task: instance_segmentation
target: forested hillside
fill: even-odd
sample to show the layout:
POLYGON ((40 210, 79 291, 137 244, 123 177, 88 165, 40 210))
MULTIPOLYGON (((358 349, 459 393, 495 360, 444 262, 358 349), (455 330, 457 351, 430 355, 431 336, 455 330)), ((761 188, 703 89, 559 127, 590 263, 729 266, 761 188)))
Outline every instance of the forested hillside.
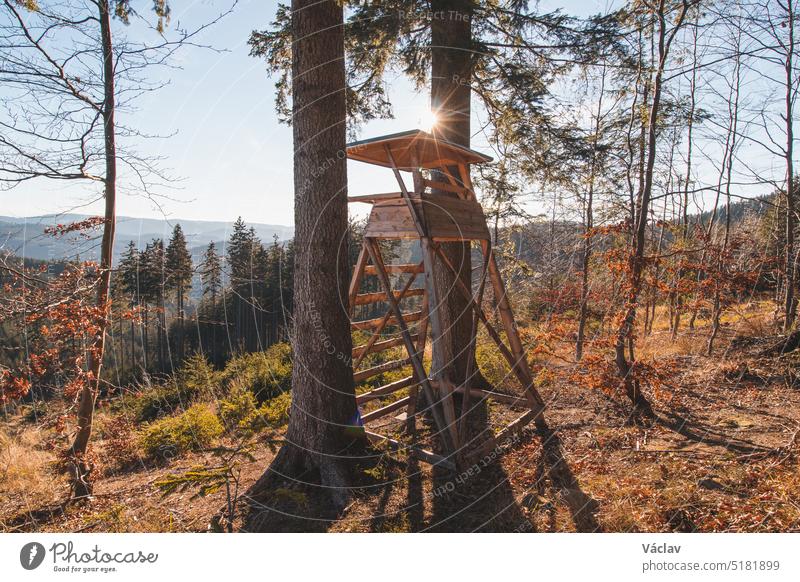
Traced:
MULTIPOLYGON (((99 256, 99 237, 82 237, 74 234, 58 237, 48 235, 47 230, 59 225, 87 220, 90 215, 70 214, 59 215, 18 218, 0 216, 0 250, 27 258, 47 261, 64 260, 96 260, 99 256)), ((220 249, 232 232, 233 222, 198 221, 179 219, 149 219, 118 216, 114 257, 117 262, 131 241, 140 247, 155 238, 167 239, 175 224, 180 224, 187 239, 188 248, 194 257, 198 258, 209 242, 215 242, 220 249)), ((292 238, 292 228, 283 226, 263 224, 251 224, 260 239, 270 242, 276 236, 281 242, 292 238)))

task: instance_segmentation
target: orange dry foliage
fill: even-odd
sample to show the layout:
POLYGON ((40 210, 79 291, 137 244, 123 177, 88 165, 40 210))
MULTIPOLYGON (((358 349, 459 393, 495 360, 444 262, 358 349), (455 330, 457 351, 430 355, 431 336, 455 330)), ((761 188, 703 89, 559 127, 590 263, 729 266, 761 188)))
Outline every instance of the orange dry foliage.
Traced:
POLYGON ((68 223, 60 223, 53 226, 46 227, 44 230, 45 234, 51 235, 56 237, 63 236, 70 233, 77 233, 84 238, 90 238, 92 235, 87 231, 96 229, 105 223, 104 217, 98 216, 93 216, 80 221, 68 223))
POLYGON ((92 339, 100 332, 103 313, 96 306, 93 293, 98 280, 98 271, 95 264, 87 262, 68 265, 60 275, 52 277, 39 277, 36 269, 21 267, 12 271, 10 282, 6 283, 0 311, 4 321, 17 329, 25 338, 25 358, 13 369, 7 368, 0 370, 0 402, 12 401, 26 395, 34 384, 43 388, 60 388, 68 398, 73 398, 85 383, 94 380, 86 364, 94 354, 92 339))

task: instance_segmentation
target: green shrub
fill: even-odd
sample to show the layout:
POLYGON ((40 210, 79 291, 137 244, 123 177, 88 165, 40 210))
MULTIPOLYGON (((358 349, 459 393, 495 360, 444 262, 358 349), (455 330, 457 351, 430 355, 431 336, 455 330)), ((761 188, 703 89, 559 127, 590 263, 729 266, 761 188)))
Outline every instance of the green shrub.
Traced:
POLYGON ((218 414, 222 422, 229 431, 246 428, 251 418, 257 410, 258 406, 255 397, 251 392, 240 387, 233 388, 227 398, 220 401, 219 404, 218 414))
POLYGON ((222 424, 209 406, 204 404, 195 404, 181 414, 156 421, 143 429, 141 436, 141 447, 147 455, 157 458, 169 458, 193 450, 200 450, 209 446, 224 432, 222 424))
POLYGON ((176 378, 181 390, 188 394, 194 394, 202 396, 213 396, 215 387, 219 382, 218 374, 213 368, 204 355, 196 353, 186 359, 183 365, 176 374, 176 378))
POLYGON ((290 392, 285 392, 266 401, 259 406, 254 395, 250 392, 240 387, 234 387, 226 399, 220 401, 218 415, 227 430, 241 433, 245 435, 250 435, 268 428, 277 428, 287 423, 291 404, 290 392))
POLYGON ((272 426, 281 426, 288 422, 291 405, 291 392, 286 392, 275 397, 263 404, 259 409, 259 413, 268 424, 272 426))
POLYGON ((184 364, 175 374, 173 378, 162 384, 146 388, 130 397, 126 397, 124 404, 126 409, 132 408, 132 412, 139 421, 151 421, 159 417, 170 414, 185 408, 190 404, 202 397, 207 398, 213 396, 214 387, 219 381, 218 375, 202 354, 195 354, 186 360, 184 364))
POLYGON ((223 373, 223 382, 226 388, 231 391, 242 387, 252 392, 258 403, 262 403, 289 390, 291 386, 291 370, 292 366, 291 349, 288 343, 279 343, 273 345, 263 352, 243 354, 232 359, 227 365, 223 373))

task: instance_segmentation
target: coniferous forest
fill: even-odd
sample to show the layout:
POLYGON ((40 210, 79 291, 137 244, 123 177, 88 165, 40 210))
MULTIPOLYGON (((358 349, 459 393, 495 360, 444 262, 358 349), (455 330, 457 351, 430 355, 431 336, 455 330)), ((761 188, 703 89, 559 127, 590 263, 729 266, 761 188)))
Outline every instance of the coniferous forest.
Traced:
MULTIPOLYGON (((800 78, 799 2, 790 0, 636 0, 612 2, 603 10, 576 3, 452 0, 259 3, 209 2, 198 22, 180 0, 0 0, 0 190, 6 215, 20 215, 20 191, 57 217, 35 234, 52 241, 79 241, 89 250, 41 259, 0 238, 0 532, 800 532, 800 272, 800 173, 795 167, 795 125, 800 78), (219 192, 206 217, 235 220, 224 238, 195 246, 170 201, 183 195, 160 141, 146 118, 173 106, 157 99, 172 81, 185 81, 184 59, 223 58, 229 33, 271 89, 267 106, 292 156, 288 182, 258 183, 268 217, 279 199, 293 200, 292 237, 261 240, 250 218, 219 192), (123 242, 114 233, 122 207, 136 197, 150 201, 154 217, 172 207, 169 237, 123 242), (58 220, 68 209, 52 194, 80 193, 92 211, 75 220, 58 220), (413 96, 424 99, 432 124, 421 128, 401 126, 413 96), (232 32, 229 23, 242 9, 260 19, 232 32), (388 179, 386 188, 361 170, 365 163, 388 179)), ((221 140, 218 155, 231 166, 231 194, 249 165, 227 155, 221 140)))

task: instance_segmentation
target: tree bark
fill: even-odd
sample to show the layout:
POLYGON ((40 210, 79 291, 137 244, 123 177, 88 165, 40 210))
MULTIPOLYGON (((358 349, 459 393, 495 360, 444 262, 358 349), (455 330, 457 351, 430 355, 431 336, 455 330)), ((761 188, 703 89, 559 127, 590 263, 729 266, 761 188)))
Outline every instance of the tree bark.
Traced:
POLYGON ((317 481, 330 496, 334 506, 341 510, 349 497, 349 488, 354 481, 350 453, 363 448, 353 429, 357 412, 351 364, 352 343, 347 309, 349 269, 345 247, 348 229, 347 208, 345 77, 344 66, 343 8, 335 0, 292 0, 292 28, 294 39, 292 65, 295 212, 295 260, 292 403, 286 441, 271 465, 251 490, 251 497, 260 497, 274 484, 288 480, 317 481))
MULTIPOLYGON (((470 145, 471 82, 472 72, 472 18, 474 6, 472 0, 431 0, 432 21, 431 26, 431 107, 438 120, 432 132, 435 136, 466 147, 470 145)), ((454 292, 458 285, 453 274, 441 261, 437 261, 433 273, 434 285, 441 291, 441 305, 433 307, 438 311, 443 331, 441 349, 436 351, 432 367, 433 374, 439 372, 453 384, 460 385, 464 382, 467 370, 472 321, 471 310, 468 303, 461 293, 454 292)), ((467 288, 471 290, 471 244, 467 242, 441 243, 441 248, 451 263, 459 272, 459 277, 467 288)), ((477 372, 470 382, 475 387, 486 383, 477 372)), ((442 176, 433 178, 447 182, 442 176)))
POLYGON ((104 98, 102 108, 104 135, 105 174, 104 181, 105 211, 99 270, 100 279, 97 292, 97 305, 100 321, 90 354, 89 368, 91 375, 80 391, 77 412, 77 431, 70 451, 73 461, 73 494, 75 498, 84 498, 92 494, 91 466, 86 457, 93 426, 93 416, 96 399, 99 389, 105 345, 106 332, 109 318, 111 275, 116 216, 116 183, 115 104, 114 60, 111 30, 111 18, 108 1, 102 0, 98 2, 103 62, 104 98))

